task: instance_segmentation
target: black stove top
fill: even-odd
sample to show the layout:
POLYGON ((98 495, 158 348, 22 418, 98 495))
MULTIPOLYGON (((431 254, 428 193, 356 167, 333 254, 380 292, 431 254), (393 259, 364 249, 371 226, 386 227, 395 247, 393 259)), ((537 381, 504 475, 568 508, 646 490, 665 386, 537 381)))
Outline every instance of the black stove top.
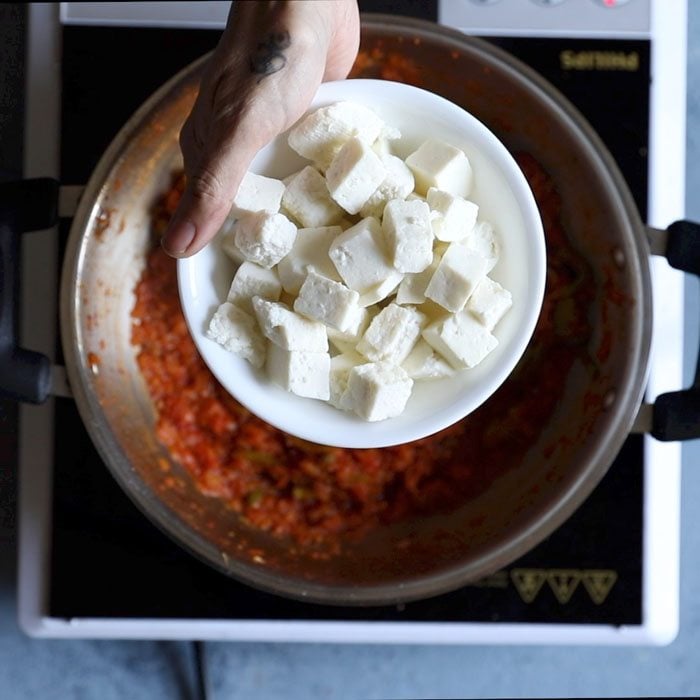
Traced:
MULTIPOLYGON (((360 620, 574 623, 633 625, 642 623, 643 444, 641 436, 631 436, 596 491, 562 528, 508 569, 450 594, 406 605, 355 609, 301 603, 262 593, 227 578, 188 555, 152 525, 131 503, 114 481, 95 450, 71 400, 56 399, 51 568, 49 613, 51 617, 360 620)), ((219 34, 214 31, 84 27, 63 27, 61 181, 66 184, 84 184, 106 147, 130 115, 150 94, 178 70, 213 48, 219 34)), ((649 45, 648 41, 521 39, 492 39, 542 72, 580 108, 607 143, 627 177, 641 212, 646 212, 649 78, 649 45), (608 72, 585 75, 563 68, 561 50, 596 50, 612 44, 619 50, 638 52, 641 68, 633 73, 608 72)))

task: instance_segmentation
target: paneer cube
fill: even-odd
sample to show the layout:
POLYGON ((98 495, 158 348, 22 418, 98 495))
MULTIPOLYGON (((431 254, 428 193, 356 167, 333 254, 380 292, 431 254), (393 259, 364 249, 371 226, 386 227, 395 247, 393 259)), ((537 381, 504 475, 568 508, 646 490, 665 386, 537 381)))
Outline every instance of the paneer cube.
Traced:
POLYGON ((343 284, 327 278, 310 269, 294 304, 294 310, 303 315, 340 331, 349 329, 354 320, 358 307, 359 294, 355 291, 350 289, 343 284))
POLYGON ((472 251, 460 242, 453 242, 448 248, 442 258, 425 291, 425 296, 452 312, 456 312, 462 309, 477 285, 486 274, 487 268, 486 261, 479 255, 472 251))
POLYGON ((321 108, 306 116, 291 129, 288 138, 289 146, 302 156, 313 161, 322 170, 326 169, 342 146, 351 138, 356 137, 370 145, 384 132, 384 122, 373 111, 360 104, 342 101, 321 108))
POLYGON ((372 313, 369 309, 358 306, 352 315, 352 319, 345 331, 340 331, 331 327, 327 327, 328 340, 336 349, 342 353, 353 351, 376 313, 372 313))
POLYGON ((343 232, 339 225, 330 227, 304 228, 298 230, 293 248, 279 263, 277 269, 280 281, 285 291, 297 295, 307 275, 308 268, 313 268, 320 274, 340 282, 340 277, 328 254, 330 246, 334 239, 343 232))
POLYGON ((432 380, 452 376, 455 372, 454 368, 443 358, 435 353, 433 349, 423 338, 419 339, 411 352, 404 361, 401 366, 414 381, 425 380, 432 380))
POLYGON ((346 390, 342 398, 343 405, 347 406, 359 416, 368 421, 378 421, 397 416, 403 412, 413 387, 413 382, 402 367, 385 362, 373 362, 354 367, 349 373, 346 390))
POLYGON ((394 270, 386 279, 361 294, 358 304, 362 307, 369 307, 380 302, 385 300, 395 292, 403 278, 404 274, 394 270))
POLYGON ((492 330, 512 306, 512 295, 497 282, 488 277, 484 277, 479 283, 467 303, 467 308, 488 330, 492 330))
POLYGON ((412 307, 402 307, 392 302, 376 316, 372 320, 357 346, 357 351, 372 361, 386 361, 399 365, 404 361, 415 345, 427 320, 423 314, 412 307))
POLYGON ((308 228, 323 227, 338 224, 343 218, 344 212, 339 205, 335 203, 331 197, 324 177, 314 167, 306 166, 288 184, 282 198, 282 208, 303 227, 308 228))
POLYGON ((352 138, 344 144, 331 163, 326 172, 326 183, 331 196, 345 211, 351 214, 358 213, 362 207, 383 181, 386 175, 386 170, 379 156, 365 143, 357 138, 352 138))
POLYGON ((405 273, 415 273, 422 272, 431 264, 433 257, 433 242, 434 238, 431 226, 429 206, 425 202, 394 199, 387 203, 382 222, 382 226, 389 255, 394 267, 399 271, 405 273))
POLYGON ((429 188, 427 195, 427 201, 430 206, 433 233, 438 240, 450 242, 462 240, 467 237, 476 224, 479 208, 475 203, 434 188, 429 188))
MULTIPOLYGON (((382 133, 372 145, 373 150, 381 157, 393 154, 392 153, 391 139, 387 138, 386 138, 382 133)), ((399 134, 398 138, 400 138, 400 131, 399 134)))
POLYGON ((250 214, 260 211, 278 212, 285 187, 282 181, 255 174, 249 171, 244 176, 241 182, 237 193, 233 200, 230 216, 238 218, 246 214, 250 214))
POLYGON ((432 139, 425 142, 415 151, 406 158, 406 164, 413 172, 416 184, 416 190, 419 194, 426 195, 429 189, 433 187, 450 193, 454 195, 466 198, 471 190, 472 182, 472 171, 470 163, 465 153, 458 148, 438 140, 432 139))
POLYGON ((267 352, 266 367, 269 378, 284 389, 301 397, 328 400, 330 396, 329 382, 330 356, 327 352, 313 352, 298 350, 286 350, 270 342, 267 352))
POLYGON ((487 273, 493 269, 499 260, 500 252, 500 247, 494 230, 491 224, 487 222, 478 222, 469 233, 464 240, 465 245, 471 250, 478 254, 485 259, 487 273))
POLYGON ((250 315, 254 314, 252 303, 252 297, 258 296, 270 301, 278 301, 281 293, 281 285, 277 274, 274 270, 263 268, 251 262, 244 261, 237 270, 229 289, 227 300, 245 311, 250 315))
POLYGON ((281 181, 284 185, 286 189, 290 183, 301 171, 302 170, 299 170, 292 173, 281 179, 281 181))
POLYGON ((386 203, 394 199, 406 199, 413 191, 415 184, 412 172, 401 159, 388 153, 383 153, 380 157, 387 173, 384 179, 360 210, 360 214, 364 217, 371 216, 380 219, 383 215, 386 203))
POLYGON ((262 211, 251 214, 247 214, 238 219, 235 225, 235 246, 241 252, 245 259, 268 269, 275 265, 292 249, 297 233, 297 227, 282 214, 262 211))
POLYGON ((469 311, 465 310, 452 315, 447 316, 432 323, 423 330, 422 335, 425 340, 456 369, 472 368, 479 364, 498 344, 497 340, 484 325, 479 322, 469 311))
POLYGON ((346 285, 362 295, 381 284, 395 280, 393 287, 387 294, 391 292, 399 283, 402 275, 395 270, 387 258, 382 230, 379 221, 369 216, 345 231, 334 240, 329 249, 329 256, 346 285))
POLYGON ((218 307, 211 320, 205 336, 221 345, 230 352, 234 353, 247 360, 256 367, 260 367, 264 364, 266 343, 255 322, 254 318, 238 307, 229 302, 225 302, 218 307))
POLYGON ((349 375, 352 369, 357 366, 366 363, 366 359, 351 350, 332 357, 330 363, 330 373, 329 380, 330 396, 329 400, 331 404, 337 408, 348 410, 352 410, 347 404, 344 397, 347 387, 349 375))
POLYGON ((267 301, 259 297, 253 297, 253 307, 262 333, 273 343, 286 350, 298 350, 312 352, 325 352, 328 348, 328 342, 325 328, 322 323, 310 320, 292 311, 281 303, 267 301))
POLYGON ((217 234, 220 241, 221 249, 233 263, 237 266, 244 262, 245 258, 243 254, 238 248, 235 243, 235 238, 236 230, 235 228, 236 220, 232 218, 227 218, 217 234))
POLYGON ((426 301, 425 292, 430 281, 442 257, 444 251, 436 247, 433 250, 433 259, 430 265, 426 269, 421 272, 405 275, 398 287, 395 302, 402 305, 409 304, 422 304, 426 301))

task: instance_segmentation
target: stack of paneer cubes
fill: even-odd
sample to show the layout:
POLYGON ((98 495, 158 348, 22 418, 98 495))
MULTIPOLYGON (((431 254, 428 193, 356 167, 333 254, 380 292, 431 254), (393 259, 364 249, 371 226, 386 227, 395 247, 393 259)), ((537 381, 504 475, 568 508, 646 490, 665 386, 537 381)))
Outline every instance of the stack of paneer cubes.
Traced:
POLYGON ((499 260, 500 247, 491 224, 479 220, 479 205, 468 199, 473 177, 470 161, 463 151, 439 140, 428 139, 404 160, 392 154, 392 142, 398 142, 402 135, 363 105, 340 101, 307 114, 288 134, 288 145, 312 163, 281 181, 248 172, 242 181, 227 220, 220 233, 221 247, 238 265, 227 297, 212 317, 207 336, 266 372, 272 382, 299 396, 322 400, 371 422, 401 415, 416 381, 441 379, 477 365, 499 344, 492 331, 512 305, 511 294, 488 275, 499 260))

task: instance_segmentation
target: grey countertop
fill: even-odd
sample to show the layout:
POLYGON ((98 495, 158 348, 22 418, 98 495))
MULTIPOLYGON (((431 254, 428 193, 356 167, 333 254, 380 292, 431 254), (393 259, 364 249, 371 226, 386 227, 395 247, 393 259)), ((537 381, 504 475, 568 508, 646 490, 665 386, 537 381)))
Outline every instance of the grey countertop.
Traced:
MULTIPOLYGON (((536 697, 694 695, 700 694, 700 598, 700 508, 700 440, 683 447, 680 632, 675 642, 664 648, 477 647, 300 645, 221 643, 206 643, 206 664, 212 698, 271 698, 306 699, 461 697, 536 697)), ((50 641, 27 639, 16 625, 14 508, 7 494, 12 492, 9 476, 0 474, 0 697, 9 700, 32 697, 51 698, 150 699, 191 697, 194 678, 191 644, 180 642, 84 641, 50 641)), ((689 18, 687 135, 687 217, 700 221, 700 199, 694 195, 700 187, 700 2, 690 1, 689 18)), ((695 365, 700 310, 697 280, 686 283, 686 379, 690 378, 695 365)), ((16 16, 5 6, 0 8, 0 44, 6 48, 18 38, 11 25, 16 16)), ((14 102, 0 80, 0 135, 11 127, 14 102)), ((0 138, 0 159, 4 164, 17 156, 7 139, 0 138)), ((0 74, 9 69, 0 50, 0 74)))

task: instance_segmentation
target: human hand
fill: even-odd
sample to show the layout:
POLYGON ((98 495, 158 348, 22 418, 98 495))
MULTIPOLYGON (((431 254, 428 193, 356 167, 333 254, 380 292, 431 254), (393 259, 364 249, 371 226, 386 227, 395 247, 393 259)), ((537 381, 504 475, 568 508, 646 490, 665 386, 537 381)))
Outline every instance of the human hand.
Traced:
POLYGON ((359 48, 359 15, 356 0, 239 1, 233 3, 225 31, 204 72, 198 96, 180 135, 187 184, 180 203, 162 240, 163 249, 174 257, 187 257, 197 252, 211 240, 224 222, 240 183, 252 160, 260 149, 292 125, 304 114, 321 82, 346 78, 359 48))

